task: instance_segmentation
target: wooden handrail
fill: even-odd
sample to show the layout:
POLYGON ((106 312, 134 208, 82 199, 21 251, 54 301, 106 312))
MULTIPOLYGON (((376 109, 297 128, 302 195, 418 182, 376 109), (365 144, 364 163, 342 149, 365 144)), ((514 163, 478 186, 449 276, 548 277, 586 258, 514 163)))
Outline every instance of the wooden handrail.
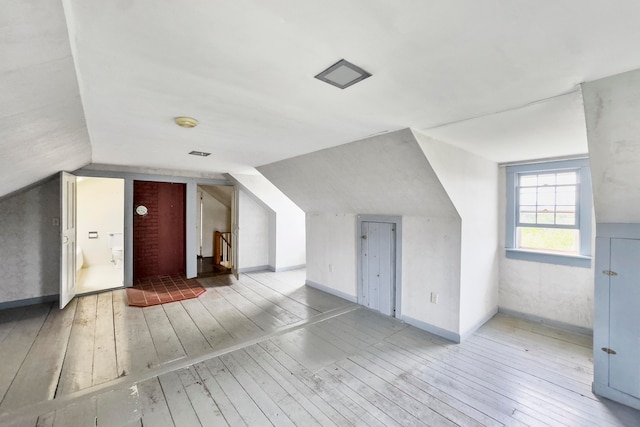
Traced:
POLYGON ((222 262, 227 262, 230 260, 231 252, 231 232, 224 232, 214 231, 214 261, 216 265, 222 265, 222 262))

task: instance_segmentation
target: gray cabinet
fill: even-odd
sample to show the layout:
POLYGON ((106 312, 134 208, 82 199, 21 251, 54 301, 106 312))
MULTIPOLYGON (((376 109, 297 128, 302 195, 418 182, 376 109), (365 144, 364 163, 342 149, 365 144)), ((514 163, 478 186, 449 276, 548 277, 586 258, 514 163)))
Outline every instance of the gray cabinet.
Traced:
POLYGON ((640 239, 621 237, 627 235, 636 237, 636 233, 615 232, 608 236, 599 235, 596 242, 595 283, 594 350, 594 379, 593 388, 595 393, 634 407, 640 409, 640 239))

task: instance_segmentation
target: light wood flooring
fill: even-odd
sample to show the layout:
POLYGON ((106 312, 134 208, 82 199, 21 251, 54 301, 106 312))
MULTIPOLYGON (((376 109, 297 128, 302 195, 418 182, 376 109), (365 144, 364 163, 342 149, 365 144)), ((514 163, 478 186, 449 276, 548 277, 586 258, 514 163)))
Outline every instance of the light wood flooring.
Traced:
POLYGON ((591 338, 498 314, 461 345, 452 343, 313 288, 304 286, 305 271, 243 274, 238 282, 230 276, 200 279, 207 292, 197 299, 144 308, 127 307, 124 289, 79 297, 62 312, 50 304, 0 311, 0 426, 235 426, 292 425, 481 426, 640 426, 640 412, 592 395, 591 338))

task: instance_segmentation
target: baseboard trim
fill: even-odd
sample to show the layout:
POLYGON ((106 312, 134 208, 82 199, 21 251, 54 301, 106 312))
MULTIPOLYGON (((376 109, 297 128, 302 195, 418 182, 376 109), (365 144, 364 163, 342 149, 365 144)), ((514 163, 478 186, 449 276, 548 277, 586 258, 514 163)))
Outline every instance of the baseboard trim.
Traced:
POLYGON ((305 268, 306 268, 306 264, 302 264, 300 265, 291 266, 285 267, 277 268, 273 271, 278 272, 283 272, 300 269, 305 268))
POLYGON ((344 299, 353 303, 357 303, 357 296, 350 295, 332 288, 306 279, 305 284, 309 286, 322 291, 344 299))
POLYGON ((260 265, 262 266, 257 266, 240 268, 238 269, 238 273, 247 273, 261 271, 274 271, 273 267, 268 265, 260 265))
POLYGON ((611 400, 631 407, 640 410, 640 399, 636 398, 632 396, 614 389, 606 385, 594 382, 592 384, 592 391, 597 395, 611 400))
POLYGON ((461 342, 465 340, 472 335, 483 325, 492 318, 498 313, 498 307, 496 306, 489 312, 479 321, 465 332, 460 334, 461 342))
POLYGON ((498 307, 498 313, 538 323, 555 328, 564 330, 570 332, 588 336, 593 336, 593 330, 590 328, 580 326, 538 316, 509 309, 502 307, 498 307))
POLYGON ((427 323, 405 315, 403 315, 399 318, 404 322, 420 329, 433 334, 457 344, 461 343, 461 336, 458 334, 441 328, 427 323))
POLYGON ((58 301, 59 299, 59 295, 55 295, 43 296, 25 299, 5 302, 0 303, 0 310, 2 310, 32 305, 51 302, 58 301))

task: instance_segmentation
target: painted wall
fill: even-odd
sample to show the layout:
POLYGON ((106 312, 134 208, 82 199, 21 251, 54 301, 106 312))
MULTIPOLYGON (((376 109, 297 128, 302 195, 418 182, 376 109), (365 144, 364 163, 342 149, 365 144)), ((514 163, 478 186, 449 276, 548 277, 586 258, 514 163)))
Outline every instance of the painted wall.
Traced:
POLYGON ((269 211, 252 198, 246 191, 239 190, 238 225, 239 229, 238 246, 238 258, 237 267, 240 272, 269 268, 269 211))
POLYGON ((454 205, 461 218, 460 277, 460 332, 463 336, 474 330, 492 316, 498 309, 498 215, 498 164, 464 150, 442 142, 414 130, 414 135, 454 205))
POLYGON ((60 181, 58 175, 36 186, 25 191, 0 200, 0 237, 2 241, 0 248, 0 303, 53 295, 57 295, 59 291, 60 267, 60 228, 51 221, 60 217, 60 181))
POLYGON ((124 232, 124 180, 119 179, 79 177, 77 183, 77 244, 82 248, 84 263, 84 267, 110 264, 112 257, 112 253, 109 247, 109 232, 124 232), (98 231, 98 239, 88 239, 88 231, 98 231))
POLYGON ((509 259, 505 257, 506 215, 506 168, 501 167, 499 171, 499 211, 500 215, 499 234, 500 249, 499 254, 500 271, 499 282, 499 308, 523 314, 539 320, 547 320, 560 326, 573 326, 589 330, 593 328, 593 282, 594 274, 593 263, 591 268, 583 268, 509 259))
POLYGON ((640 112, 640 69, 582 84, 590 157, 596 219, 596 223, 640 223, 640 185, 638 185, 638 169, 640 165, 640 123, 638 119, 640 112))
POLYGON ((390 215, 403 216, 402 263, 402 293, 400 317, 415 324, 454 336, 459 333, 460 294, 460 218, 446 192, 410 130, 401 130, 259 167, 261 172, 307 213, 307 280, 333 290, 338 294, 357 296, 357 237, 355 228, 358 214, 390 215), (439 304, 429 303, 431 291, 439 293, 439 304))
POLYGON ((403 255, 402 264, 403 268, 402 307, 403 316, 408 322, 454 340, 458 340, 460 311, 460 217, 440 218, 417 216, 403 216, 403 255), (438 304, 431 303, 430 297, 432 292, 438 294, 438 304))
POLYGON ((334 289, 338 295, 347 295, 354 299, 357 295, 357 252, 356 229, 357 215, 352 213, 337 213, 311 212, 306 215, 307 245, 306 251, 308 255, 306 269, 307 281, 334 289))
POLYGON ((305 212, 259 172, 253 175, 241 174, 232 174, 233 178, 247 191, 253 194, 273 211, 270 227, 272 239, 271 243, 269 264, 279 271, 306 265, 306 249, 305 212))
MULTIPOLYGON (((214 231, 226 232, 231 230, 231 219, 230 208, 199 187, 198 195, 198 199, 202 198, 203 205, 202 238, 202 251, 201 255, 204 257, 213 257, 213 235, 214 231)), ((197 209, 198 217, 200 214, 199 209, 197 209)), ((200 221, 196 224, 199 228, 200 221)), ((200 248, 198 247, 198 252, 200 255, 200 248)))

